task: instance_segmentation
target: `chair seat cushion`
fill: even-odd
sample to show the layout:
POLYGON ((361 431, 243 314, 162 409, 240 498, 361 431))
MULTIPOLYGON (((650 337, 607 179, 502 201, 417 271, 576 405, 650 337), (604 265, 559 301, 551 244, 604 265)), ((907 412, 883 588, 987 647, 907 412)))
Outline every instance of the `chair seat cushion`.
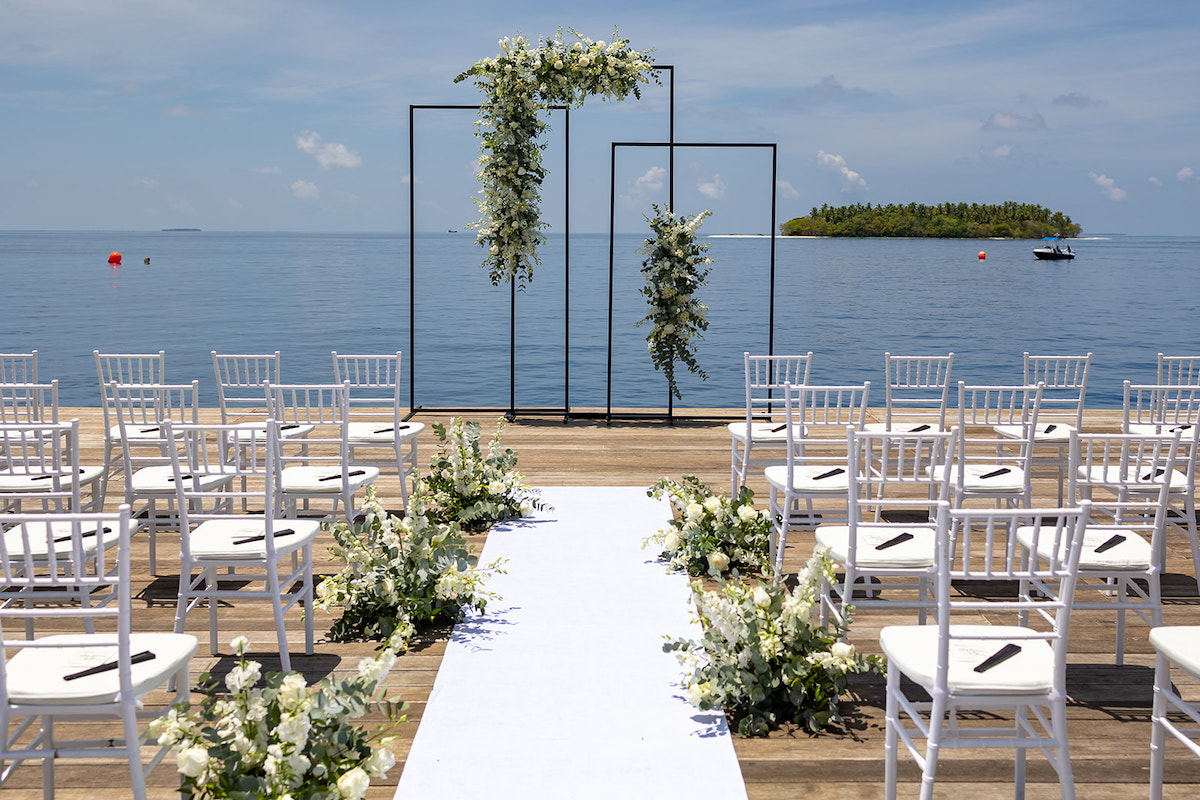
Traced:
MULTIPOLYGON (((751 422, 750 441, 754 444, 786 444, 787 438, 787 425, 783 422, 764 422, 751 422)), ((742 421, 728 423, 728 430, 733 440, 744 443, 746 439, 746 423, 742 421)), ((804 428, 798 424, 793 424, 793 439, 803 438, 804 428)))
MULTIPOLYGON (((33 473, 15 472, 11 470, 0 470, 0 492, 16 492, 20 493, 37 492, 49 492, 54 490, 54 480, 43 473, 33 473)), ((105 469, 101 466, 81 466, 78 475, 78 485, 83 486, 93 483, 103 475, 105 469)), ((63 475, 61 482, 62 488, 70 488, 76 481, 69 475, 63 475)))
MULTIPOLYGON (((132 442, 148 443, 162 438, 161 428, 153 423, 140 424, 131 422, 126 424, 125 431, 128 440, 132 442)), ((120 443, 122 440, 120 424, 109 427, 108 438, 113 443, 120 443)), ((182 436, 182 432, 175 431, 172 438, 178 438, 182 436)))
MULTIPOLYGON (((115 669, 71 680, 63 678, 87 668, 114 661, 117 657, 117 638, 110 634, 67 634, 42 637, 39 642, 63 644, 87 644, 79 648, 25 647, 7 661, 7 686, 10 702, 43 706, 112 704, 118 702, 119 678, 115 669)), ((161 685, 194 655, 197 649, 197 638, 187 634, 159 633, 133 633, 130 638, 131 655, 149 650, 156 657, 132 665, 131 672, 134 694, 139 698, 161 685)))
MULTIPOLYGON (((1028 629, 1011 626, 950 625, 948 687, 954 695, 1032 695, 1043 694, 1053 689, 1054 651, 1046 640, 1022 638, 1028 629), (1011 641, 1022 648, 1017 655, 980 674, 973 669, 1011 641)), ((936 678, 939 630, 937 625, 919 626, 887 626, 880 633, 880 645, 889 662, 889 669, 897 669, 928 691, 932 691, 936 678)))
MULTIPOLYGON (((857 543, 855 564, 860 568, 928 568, 934 566, 936 545, 935 530, 932 526, 913 525, 868 524, 857 525, 857 543), (881 550, 875 547, 896 537, 903 533, 910 533, 913 538, 881 550)), ((816 544, 828 547, 831 559, 840 564, 850 563, 850 528, 846 525, 820 525, 815 530, 816 544)))
MULTIPOLYGON (((327 494, 340 493, 342 489, 341 473, 336 465, 327 464, 320 466, 305 466, 287 467, 281 471, 280 488, 284 493, 311 494, 327 494)), ((355 465, 347 468, 349 487, 354 491, 375 481, 381 473, 377 467, 355 465)))
POLYGON ((382 421, 374 422, 349 422, 348 427, 348 440, 353 443, 367 443, 392 444, 396 439, 407 440, 417 436, 425 429, 424 423, 407 422, 396 425, 390 422, 382 421))
POLYGON ((1200 626, 1179 626, 1174 625, 1151 628, 1149 635, 1150 644, 1159 652, 1194 679, 1200 680, 1200 626))
POLYGON ((1146 424, 1136 423, 1128 425, 1127 433, 1142 436, 1156 436, 1171 437, 1177 432, 1181 433, 1181 445, 1196 434, 1195 425, 1184 422, 1180 423, 1146 424))
MULTIPOLYGON (((1116 571, 1149 569, 1153 553, 1150 543, 1140 534, 1130 529, 1106 527, 1098 530, 1086 529, 1079 564, 1080 570, 1111 570, 1116 571), (1097 553, 1096 548, 1106 543, 1114 536, 1124 536, 1122 541, 1097 553)), ((1055 527, 1043 526, 1038 536, 1037 555, 1044 562, 1048 562, 1053 555, 1055 527)), ((1032 549, 1036 528, 1032 526, 1022 526, 1017 529, 1017 540, 1025 549, 1032 549)), ((1065 533, 1060 539, 1058 551, 1060 560, 1066 543, 1065 533)))
MULTIPOLYGON (((1024 491, 1025 474, 1023 470, 1012 466, 997 464, 966 464, 963 468, 963 484, 961 488, 967 493, 992 494, 1016 494, 1024 491), (999 470, 1005 470, 996 474, 999 470)), ((928 469, 936 482, 944 479, 944 466, 937 466, 928 469)), ((953 471, 950 478, 952 487, 958 477, 953 471)), ((952 471, 958 468, 951 466, 952 471)))
MULTIPOLYGON (((1068 444, 1071 432, 1075 427, 1062 423, 1038 423, 1033 438, 1036 443, 1051 444, 1068 444)), ((1019 439, 1025 437, 1024 428, 1019 425, 996 425, 993 429, 1000 436, 1013 439, 1019 439)))
POLYGON ((866 423, 864 427, 865 432, 878 433, 896 432, 905 433, 939 433, 944 432, 944 428, 935 422, 926 422, 911 420, 893 421, 890 427, 886 422, 866 423))
POLYGON ((793 468, 792 485, 789 490, 786 465, 772 466, 765 468, 764 474, 769 484, 777 489, 786 490, 802 495, 829 495, 846 494, 849 486, 849 476, 845 466, 839 467, 829 463, 812 465, 798 465, 793 468))
MULTIPOLYGON (((45 561, 51 548, 62 558, 71 552, 72 523, 66 522, 53 522, 28 525, 28 554, 38 561, 45 561)), ((26 545, 19 528, 13 527, 4 531, 3 535, 5 551, 11 561, 26 555, 26 545)), ((96 523, 81 523, 81 543, 84 557, 90 557, 95 553, 97 545, 96 523)), ((105 550, 117 543, 119 535, 115 528, 104 527, 100 539, 105 550)))
MULTIPOLYGON (((240 441, 250 440, 259 441, 266 441, 266 424, 261 421, 246 421, 235 424, 240 430, 235 433, 235 438, 240 441)), ((299 423, 285 423, 280 426, 279 433, 281 438, 286 439, 305 438, 315 430, 315 425, 299 423)))
MULTIPOLYGON (((176 488, 172 466, 154 466, 140 469, 133 474, 130 486, 134 493, 145 494, 157 493, 174 496, 176 488)), ((194 489, 197 479, 201 490, 211 490, 231 482, 234 476, 220 473, 202 473, 198 474, 185 473, 186 488, 194 489)))
MULTIPOLYGON (((1077 467, 1077 475, 1081 480, 1094 484, 1101 484, 1111 487, 1125 486, 1128 490, 1136 494, 1158 493, 1162 478, 1162 473, 1148 468, 1138 469, 1138 474, 1131 476, 1126 470, 1123 474, 1120 465, 1099 465, 1088 468, 1085 464, 1077 467)), ((1168 490, 1171 494, 1186 492, 1188 488, 1188 476, 1179 470, 1173 470, 1168 477, 1168 490)))
MULTIPOLYGON (((265 560, 267 545, 264 537, 265 521, 261 518, 247 516, 205 520, 190 533, 189 542, 191 553, 194 558, 202 560, 265 560)), ((304 547, 316 537, 320 530, 320 522, 316 520, 288 519, 273 519, 272 523, 276 556, 289 554, 304 547)))

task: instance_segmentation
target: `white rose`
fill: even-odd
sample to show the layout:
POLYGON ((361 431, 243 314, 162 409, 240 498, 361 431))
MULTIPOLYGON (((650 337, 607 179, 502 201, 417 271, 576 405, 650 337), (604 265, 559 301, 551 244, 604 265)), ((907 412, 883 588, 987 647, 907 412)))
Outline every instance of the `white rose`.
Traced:
POLYGON ((835 658, 843 660, 849 660, 854 658, 855 653, 855 649, 853 645, 845 642, 835 642, 830 648, 830 652, 835 658))
POLYGON ((719 497, 713 496, 705 500, 704 505, 707 510, 715 514, 720 510, 721 502, 719 497))
POLYGON ((556 60, 554 63, 554 68, 559 70, 563 69, 563 64, 562 60, 556 60))
POLYGON ((693 502, 688 504, 685 510, 685 516, 689 519, 700 519, 704 514, 704 506, 698 503, 693 502))
POLYGON ((395 763, 395 758, 391 750, 385 747, 374 748, 365 768, 368 774, 372 777, 377 777, 381 778, 386 777, 387 771, 393 767, 395 763))
POLYGON ((208 766, 208 754, 206 748, 199 746, 194 746, 180 750, 177 756, 177 763, 178 771, 186 776, 195 778, 200 776, 208 766))
POLYGON ((708 555, 707 559, 710 566, 719 572, 723 572, 728 569, 730 561, 729 557, 721 551, 714 551, 708 555))
POLYGON ((341 796, 350 800, 359 800, 365 795, 370 783, 370 779, 367 773, 360 767, 355 767, 338 778, 337 787, 341 796))
POLYGON ((671 532, 664 538, 663 545, 664 549, 668 551, 674 551, 678 549, 680 545, 680 538, 677 533, 671 532))
POLYGON ((753 591, 753 600, 756 606, 764 609, 770 606, 771 602, 771 596, 763 586, 757 586, 753 591))
POLYGON ((754 520, 759 516, 758 512, 751 506, 747 505, 743 505, 738 508, 737 515, 740 520, 745 523, 748 523, 754 520))

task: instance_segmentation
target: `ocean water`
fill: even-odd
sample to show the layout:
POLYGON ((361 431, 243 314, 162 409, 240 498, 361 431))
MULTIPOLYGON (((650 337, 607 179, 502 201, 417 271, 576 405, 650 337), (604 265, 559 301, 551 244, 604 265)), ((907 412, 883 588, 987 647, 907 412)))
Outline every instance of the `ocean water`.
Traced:
MULTIPOLYGON (((205 404, 217 403, 210 352, 282 352, 283 381, 332 381, 331 353, 404 352, 405 395, 422 407, 544 407, 667 406, 667 391, 646 350, 639 249, 641 234, 615 237, 610 381, 608 234, 571 235, 569 250, 564 237, 552 236, 531 284, 512 301, 509 287, 493 287, 479 264, 483 257, 471 234, 417 234, 413 341, 410 345, 409 238, 406 234, 329 234, 187 232, 0 232, 5 277, 0 352, 38 350, 40 378, 59 380, 62 405, 98 405, 100 395, 91 352, 166 352, 168 381, 200 380, 205 404), (106 263, 112 250, 124 254, 120 268, 106 263)), ((1013 383, 1021 379, 1022 354, 1094 353, 1088 407, 1120 407, 1123 380, 1153 382, 1157 353, 1200 354, 1200 238, 1100 236, 1072 242, 1079 256, 1072 262, 1038 262, 1028 241, 852 239, 778 239, 775 249, 774 352, 815 352, 811 380, 822 383, 874 382, 873 402, 882 403, 883 354, 957 354, 952 378, 975 383, 1013 383)), ((697 351, 708 380, 681 372, 678 408, 735 407, 743 402, 742 352, 767 352, 770 328, 769 238, 706 238, 714 262, 703 294, 711 324, 697 351)))

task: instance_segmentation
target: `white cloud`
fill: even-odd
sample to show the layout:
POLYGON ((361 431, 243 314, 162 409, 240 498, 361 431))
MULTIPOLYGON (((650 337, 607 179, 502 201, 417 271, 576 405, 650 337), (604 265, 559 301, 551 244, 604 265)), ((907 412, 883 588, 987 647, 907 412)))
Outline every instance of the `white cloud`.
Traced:
POLYGON ((1163 184, 1161 180, 1155 176, 1150 176, 1148 180, 1152 185, 1158 186, 1162 186, 1163 184))
POLYGON ((1175 174, 1178 181, 1187 181, 1197 179, 1194 170, 1190 167, 1183 167, 1175 174))
POLYGON ((1026 131, 1041 130, 1047 128, 1045 120, 1040 113, 1035 112, 1032 116, 1024 117, 1019 115, 1000 112, 995 112, 982 125, 983 130, 1018 131, 1026 131))
POLYGON ((777 180, 776 183, 777 194, 786 199, 791 199, 799 197, 800 193, 788 181, 782 180, 777 180))
POLYGON ((660 191, 663 187, 667 173, 666 169, 662 167, 654 166, 636 179, 633 190, 636 193, 655 192, 660 191))
POLYGON ((1098 187, 1114 202, 1118 202, 1124 199, 1127 195, 1126 191, 1116 186, 1115 180, 1102 174, 1097 175, 1095 172, 1088 172, 1089 176, 1098 187))
POLYGON ((843 192, 849 192, 859 189, 868 189, 867 184, 860 174, 848 168, 844 158, 839 155, 829 154, 819 149, 818 154, 818 162, 821 166, 839 174, 841 178, 843 192))
POLYGON ((250 172, 257 174, 278 174, 282 170, 277 166, 266 166, 262 167, 257 167, 251 168, 250 172))
POLYGON ((698 184, 697 189, 703 196, 709 199, 719 199, 725 196, 727 190, 727 186, 722 180, 719 174, 714 174, 713 179, 708 182, 702 182, 698 184))
POLYGON ((313 131, 303 131, 296 139, 298 149, 314 158, 319 168, 323 170, 327 170, 333 167, 354 168, 362 166, 362 159, 355 151, 351 150, 344 145, 335 143, 321 143, 319 134, 313 131))
POLYGON ((148 189, 155 189, 158 185, 158 180, 151 178, 142 177, 135 179, 135 184, 148 189))
POLYGON ((239 201, 235 199, 231 198, 227 200, 227 204, 234 210, 239 210, 243 208, 243 204, 239 201))
POLYGON ((319 197, 319 190, 317 186, 310 182, 302 180, 297 180, 291 184, 291 189, 293 196, 300 200, 309 201, 316 201, 319 197))
POLYGON ((1007 158, 1011 156, 1013 149, 1011 144, 1006 143, 1000 145, 993 149, 985 153, 985 157, 994 160, 998 160, 1007 158))
POLYGON ((182 118, 203 115, 203 111, 195 109, 185 105, 180 104, 164 109, 162 116, 172 118, 182 118))

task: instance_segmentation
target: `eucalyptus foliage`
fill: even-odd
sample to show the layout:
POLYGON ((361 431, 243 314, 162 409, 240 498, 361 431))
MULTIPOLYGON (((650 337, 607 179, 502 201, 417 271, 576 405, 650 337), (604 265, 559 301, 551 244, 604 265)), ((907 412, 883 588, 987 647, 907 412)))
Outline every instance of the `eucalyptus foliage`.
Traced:
POLYGON ((660 208, 654 204, 654 216, 645 218, 655 236, 646 239, 640 251, 647 256, 641 269, 646 281, 640 292, 647 298, 648 313, 637 325, 651 323, 651 331, 646 337, 654 368, 667 376, 670 392, 677 398, 682 398, 674 379, 677 361, 706 381, 707 376, 696 361, 695 344, 708 327, 707 307, 695 293, 705 282, 708 272, 703 266, 713 262, 706 254, 709 246, 698 244, 696 231, 710 212, 704 211, 692 217, 676 216, 669 207, 660 208))
POLYGON ((688 701, 702 710, 723 709, 738 721, 738 731, 742 736, 765 735, 769 729, 785 721, 795 722, 814 733, 841 722, 839 700, 846 690, 847 676, 855 672, 883 672, 883 660, 877 656, 863 656, 841 638, 842 629, 833 624, 819 624, 820 585, 834 580, 834 566, 824 551, 818 551, 802 567, 794 590, 758 582, 751 586, 739 580, 724 582, 716 591, 705 591, 698 579, 692 585, 703 635, 699 640, 673 639, 664 644, 664 651, 675 651, 687 672, 682 683, 688 701))
POLYGON ((753 490, 743 486, 737 498, 731 499, 723 493, 716 494, 694 475, 684 475, 678 483, 663 477, 646 492, 656 499, 666 496, 677 513, 669 522, 668 526, 647 539, 645 545, 656 545, 661 548, 660 557, 668 561, 671 568, 685 570, 692 576, 710 575, 714 577, 730 574, 736 577, 740 568, 760 571, 769 566, 769 539, 773 523, 768 512, 753 508, 753 490))
POLYGON ((453 79, 457 83, 471 78, 484 95, 476 125, 482 141, 479 179, 483 185, 475 201, 483 218, 469 227, 477 228, 477 242, 488 251, 484 264, 494 285, 513 280, 524 283, 532 279, 532 265, 539 262, 537 249, 545 240, 540 213, 540 187, 546 173, 542 163, 543 144, 537 139, 548 127, 544 113, 553 105, 581 105, 587 96, 600 95, 605 99, 623 100, 631 94, 640 98, 640 84, 657 78, 649 59, 650 51, 634 51, 615 29, 611 41, 593 41, 568 28, 578 41, 567 43, 561 28, 555 38, 539 40, 536 46, 521 35, 500 40, 500 54, 481 60, 453 79))

